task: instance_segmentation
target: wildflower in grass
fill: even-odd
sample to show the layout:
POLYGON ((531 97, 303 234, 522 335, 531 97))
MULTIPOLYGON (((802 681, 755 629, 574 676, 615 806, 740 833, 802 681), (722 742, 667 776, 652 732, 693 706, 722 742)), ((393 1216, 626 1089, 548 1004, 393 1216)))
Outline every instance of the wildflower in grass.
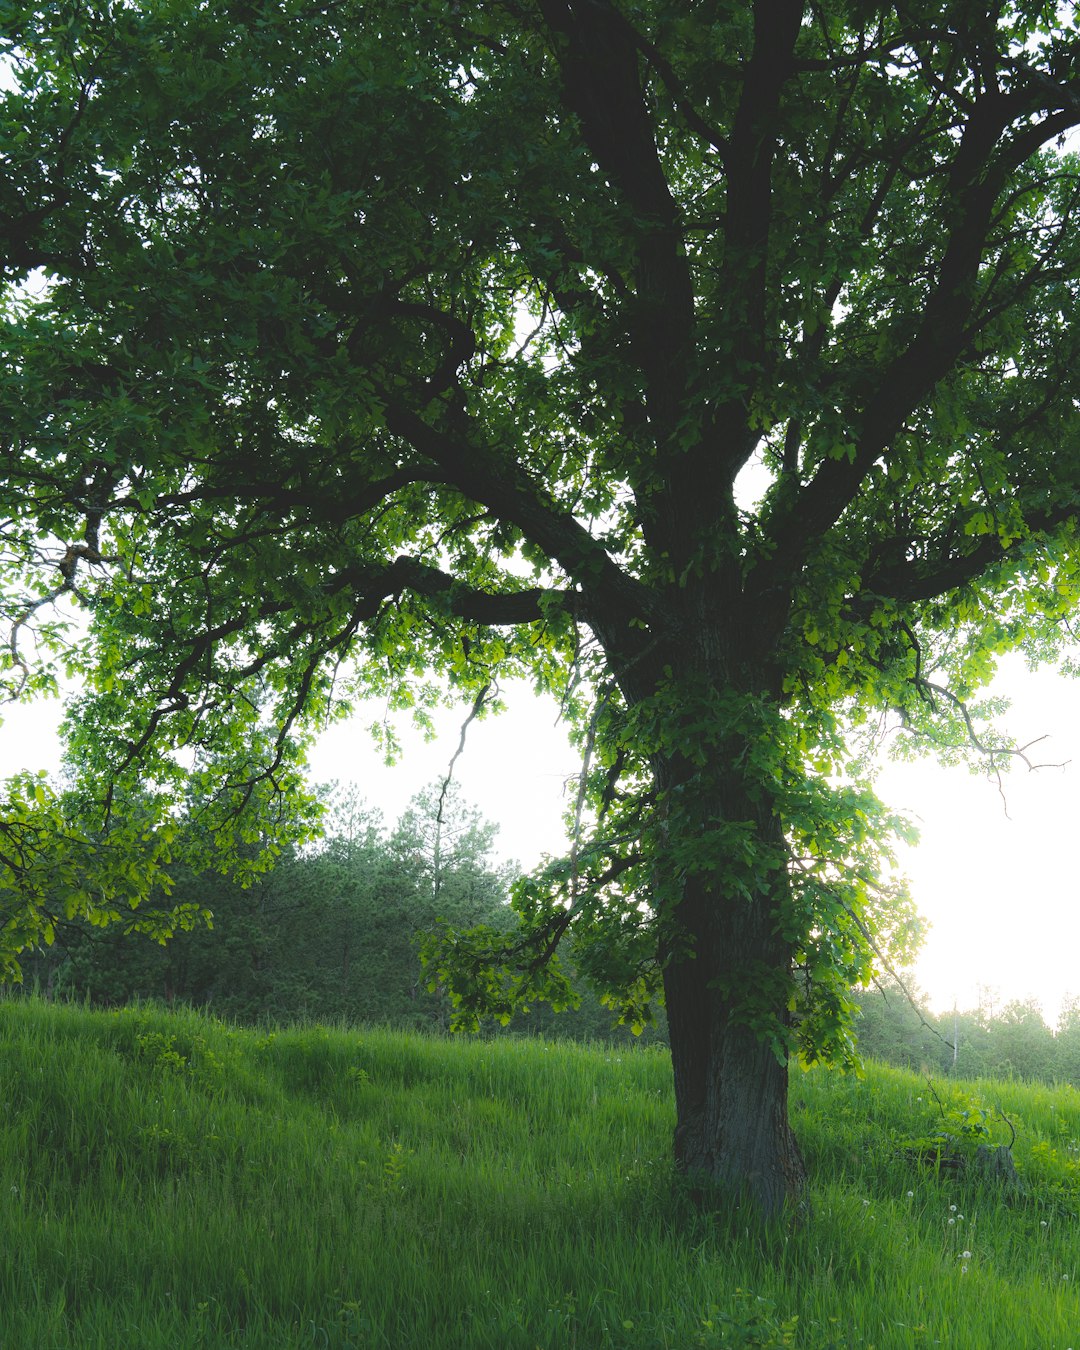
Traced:
POLYGON ((908 1190, 906 1194, 908 1199, 911 1199, 915 1196, 913 1190, 908 1190))
POLYGON ((951 1213, 956 1214, 958 1206, 952 1203, 949 1207, 951 1213))

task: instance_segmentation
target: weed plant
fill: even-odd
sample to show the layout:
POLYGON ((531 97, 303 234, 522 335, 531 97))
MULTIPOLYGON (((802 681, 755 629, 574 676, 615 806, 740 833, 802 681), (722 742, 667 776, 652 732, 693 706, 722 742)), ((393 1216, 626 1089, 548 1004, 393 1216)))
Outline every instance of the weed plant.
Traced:
POLYGON ((234 1029, 200 1015, 144 1007, 107 1013, 14 999, 0 1003, 0 1344, 7 1350, 292 1350, 480 1350, 643 1350, 771 1346, 1055 1350, 1080 1345, 1080 1093, 1003 1083, 936 1085, 937 1100, 916 1074, 870 1066, 866 1079, 793 1071, 792 1112, 814 1181, 807 1216, 762 1231, 736 1206, 702 1218, 673 1177, 668 1155, 674 1116, 666 1054, 516 1041, 441 1040, 400 1033, 305 1026, 269 1034, 234 1029), (969 1169, 943 1169, 911 1154, 902 1141, 933 1135, 942 1112, 975 1112, 1008 1143, 1001 1112, 1014 1124, 1023 1195, 1007 1196, 969 1169))

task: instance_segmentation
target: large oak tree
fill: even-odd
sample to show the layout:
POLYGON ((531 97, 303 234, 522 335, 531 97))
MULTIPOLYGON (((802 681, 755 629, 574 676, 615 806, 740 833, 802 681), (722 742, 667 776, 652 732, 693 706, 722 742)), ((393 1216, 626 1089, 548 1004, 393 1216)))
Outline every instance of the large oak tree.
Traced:
POLYGON ((969 701, 1006 647, 1053 652, 1078 599, 1080 168, 1067 139, 1080 117, 1080 35, 1054 3, 669 0, 76 0, 53 6, 3 6, 10 71, 1 105, 0 245, 7 282, 0 415, 3 599, 11 630, 4 677, 14 694, 45 685, 64 662, 87 681, 68 728, 77 785, 64 800, 27 778, 12 787, 3 834, 5 952, 47 933, 59 887, 68 911, 120 916, 167 856, 171 797, 183 789, 210 815, 222 859, 272 845, 274 801, 296 797, 302 728, 372 691, 421 707, 443 689, 482 706, 505 674, 524 674, 562 699, 586 758, 569 857, 520 884, 523 931, 449 934, 428 955, 465 1018, 561 988, 556 946, 562 938, 624 1016, 640 1019, 661 991, 670 1025, 680 1167, 775 1212, 800 1192, 805 1171, 787 1118, 787 1059, 849 1053, 847 989, 910 935, 910 913, 888 878, 890 821, 851 762, 852 733, 893 709, 909 738, 980 747, 994 766, 1010 748, 976 723, 969 701), (87 627, 61 632, 69 600, 87 627))

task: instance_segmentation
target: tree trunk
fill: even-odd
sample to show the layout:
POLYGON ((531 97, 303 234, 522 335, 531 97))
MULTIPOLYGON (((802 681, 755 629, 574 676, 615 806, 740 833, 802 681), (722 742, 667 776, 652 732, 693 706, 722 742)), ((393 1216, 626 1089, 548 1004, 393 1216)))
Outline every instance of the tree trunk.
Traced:
POLYGON ((774 650, 786 623, 787 601, 783 595, 752 603, 743 596, 737 567, 707 572, 698 580, 687 565, 685 582, 669 596, 678 643, 626 665, 622 688, 630 706, 653 707, 657 731, 650 762, 657 806, 653 847, 659 943, 676 1099, 675 1162, 704 1203, 748 1203, 767 1219, 803 1202, 806 1167, 788 1119, 788 1003, 794 991, 794 917, 789 912, 789 863, 776 781, 783 768, 782 681, 774 650))
MULTIPOLYGON (((777 1217, 787 1205, 800 1203, 806 1177, 804 1163, 788 1119, 788 1070, 766 1038, 744 1022, 745 1009, 723 991, 724 971, 713 943, 706 939, 695 943, 693 955, 671 960, 665 968, 665 994, 673 1067, 677 1118, 674 1142, 675 1161, 704 1204, 726 1194, 737 1202, 748 1201, 766 1218, 777 1217)), ((734 941, 731 954, 737 961, 740 951, 748 964, 755 960, 749 943, 734 941)))
POLYGON ((676 1163, 705 1204, 723 1195, 753 1205, 766 1219, 778 1216, 788 1205, 800 1205, 806 1178, 805 1165, 788 1119, 787 1008, 792 989, 793 946, 782 930, 788 895, 782 821, 762 782, 741 781, 738 765, 753 757, 735 735, 704 767, 681 758, 655 766, 658 783, 679 805, 672 811, 670 844, 679 830, 684 844, 732 826, 752 830, 758 858, 743 873, 737 860, 669 879, 663 887, 670 922, 664 925, 661 954, 673 1066, 677 1119, 674 1146, 676 1163))

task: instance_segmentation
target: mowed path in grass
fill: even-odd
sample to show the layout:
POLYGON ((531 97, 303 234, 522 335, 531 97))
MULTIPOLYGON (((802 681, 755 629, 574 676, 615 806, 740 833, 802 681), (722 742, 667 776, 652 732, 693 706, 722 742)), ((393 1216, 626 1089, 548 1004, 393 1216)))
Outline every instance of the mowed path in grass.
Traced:
POLYGON ((1008 1084, 933 1084, 945 1109, 985 1106, 996 1139, 1009 1140, 999 1108, 1018 1130, 1014 1152, 1027 1192, 1011 1202, 990 1184, 919 1163, 904 1141, 934 1132, 941 1112, 923 1079, 871 1065, 865 1079, 793 1070, 792 1111, 813 1177, 809 1217, 762 1232, 738 1209, 702 1218, 671 1175, 671 1073, 666 1054, 515 1040, 434 1039, 387 1031, 301 1027, 272 1033, 235 1029, 193 1013, 143 1008, 107 1013, 13 998, 0 1003, 0 1344, 7 1350, 209 1350, 216 1347, 585 1350, 747 1346, 848 1347, 1080 1347, 1080 1142, 1080 1093, 1008 1084))

